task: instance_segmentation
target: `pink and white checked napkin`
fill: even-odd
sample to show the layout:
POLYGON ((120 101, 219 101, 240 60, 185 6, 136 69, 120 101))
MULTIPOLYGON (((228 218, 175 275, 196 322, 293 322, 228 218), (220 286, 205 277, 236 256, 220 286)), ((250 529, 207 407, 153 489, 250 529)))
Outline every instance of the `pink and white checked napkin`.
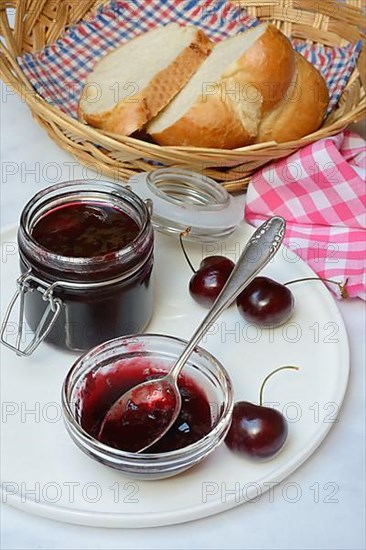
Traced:
MULTIPOLYGON (((256 173, 249 184, 245 214, 248 222, 257 226, 271 215, 279 215, 286 219, 287 225, 285 244, 310 265, 320 277, 336 280, 343 283, 348 279, 347 288, 350 297, 359 297, 366 300, 366 185, 366 143, 360 136, 348 130, 336 136, 324 139, 305 147, 287 158, 268 165, 256 173)), ((336 286, 328 286, 340 296, 336 286)))

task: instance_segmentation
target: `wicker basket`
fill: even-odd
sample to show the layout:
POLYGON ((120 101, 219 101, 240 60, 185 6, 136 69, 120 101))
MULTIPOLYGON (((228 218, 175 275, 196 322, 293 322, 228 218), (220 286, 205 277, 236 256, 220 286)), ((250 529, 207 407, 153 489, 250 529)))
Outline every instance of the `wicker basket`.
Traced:
MULTIPOLYGON (((361 53, 358 64, 342 96, 338 106, 320 130, 301 139, 284 144, 271 142, 244 147, 236 150, 225 150, 179 147, 163 147, 134 139, 112 135, 81 124, 47 103, 34 92, 31 85, 18 65, 16 58, 23 53, 36 51, 53 42, 60 37, 66 27, 92 15, 105 0, 0 0, 1 32, 4 41, 1 45, 1 78, 20 94, 29 106, 35 119, 45 128, 52 139, 84 164, 93 165, 110 177, 124 181, 136 172, 152 170, 152 165, 148 161, 156 161, 168 165, 190 168, 206 174, 221 182, 231 192, 244 190, 250 175, 259 167, 271 160, 285 157, 307 144, 324 137, 336 134, 351 123, 362 119, 366 112, 366 101, 365 48, 361 53), (9 11, 14 13, 15 8, 14 29, 9 22, 9 11)), ((348 0, 344 2, 333 0, 262 0, 235 0, 236 5, 242 5, 250 15, 265 21, 269 20, 289 36, 330 46, 341 46, 365 38, 362 29, 364 22, 363 12, 364 0, 348 0), (301 19, 295 16, 301 9, 301 19)))

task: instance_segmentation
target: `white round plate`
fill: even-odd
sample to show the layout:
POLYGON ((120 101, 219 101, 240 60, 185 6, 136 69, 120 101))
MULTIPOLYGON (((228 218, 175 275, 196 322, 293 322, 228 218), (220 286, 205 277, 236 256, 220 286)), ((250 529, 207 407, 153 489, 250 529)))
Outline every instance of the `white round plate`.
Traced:
MULTIPOLYGON (((1 345, 1 397, 2 401, 1 438, 1 476, 3 501, 21 509, 50 518, 77 524, 104 527, 146 527, 172 524, 197 519, 229 509, 249 499, 259 498, 261 494, 293 472, 313 453, 335 422, 346 390, 349 368, 349 353, 346 333, 341 316, 330 293, 321 282, 305 282, 292 286, 296 302, 295 314, 288 324, 274 330, 261 330, 244 322, 234 305, 222 315, 202 344, 222 362, 232 377, 236 400, 257 401, 262 378, 281 365, 298 365, 299 371, 284 371, 271 378, 266 387, 264 400, 283 412, 289 422, 289 437, 285 448, 272 460, 258 463, 232 453, 223 445, 201 464, 179 476, 161 481, 137 482, 99 464, 82 453, 74 444, 66 433, 61 416, 60 391, 63 379, 76 357, 43 344, 30 358, 20 358, 1 345)), ((188 282, 191 274, 175 237, 156 234, 155 280, 156 284, 155 314, 147 331, 165 333, 188 338, 206 312, 188 296, 188 282)), ((2 315, 14 291, 18 268, 15 228, 2 233, 1 305, 2 315)), ((243 224, 229 240, 216 244, 187 244, 188 252, 196 266, 205 255, 222 254, 237 260, 253 229, 243 224)), ((282 282, 313 275, 309 267, 288 250, 283 247, 264 273, 282 282)))

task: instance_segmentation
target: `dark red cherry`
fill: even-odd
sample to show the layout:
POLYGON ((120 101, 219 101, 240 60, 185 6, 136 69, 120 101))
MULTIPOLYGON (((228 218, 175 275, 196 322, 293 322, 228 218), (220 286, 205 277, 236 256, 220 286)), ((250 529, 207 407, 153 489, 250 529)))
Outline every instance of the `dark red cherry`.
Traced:
POLYGON ((235 266, 234 261, 222 256, 211 256, 206 258, 202 261, 198 270, 192 277, 189 284, 189 290, 192 297, 196 301, 201 305, 208 308, 211 307, 227 281, 235 266))
POLYGON ((249 322, 262 326, 278 326, 283 324, 288 321, 292 314, 294 309, 294 298, 292 292, 286 286, 267 277, 260 276, 254 279, 237 298, 237 304, 239 311, 243 318, 249 322))
POLYGON ((235 266, 233 261, 223 256, 211 256, 207 257, 201 261, 199 269, 195 269, 188 255, 183 242, 183 238, 187 236, 190 232, 192 228, 188 228, 180 234, 180 243, 182 250, 187 262, 194 274, 191 279, 189 285, 189 290, 193 299, 203 306, 209 308, 211 307, 223 288, 235 266))
POLYGON ((264 459, 274 456, 284 445, 287 439, 288 433, 288 426, 285 417, 277 410, 263 406, 263 393, 265 385, 270 377, 282 370, 298 370, 298 367, 292 366, 282 366, 270 373, 263 381, 260 390, 260 404, 258 405, 244 401, 238 402, 234 405, 232 417, 232 423, 225 439, 226 445, 232 450, 248 455, 253 458, 264 459))
POLYGON ((264 459, 272 457, 282 448, 286 441, 288 433, 288 428, 286 419, 280 412, 274 409, 253 404, 253 403, 241 401, 243 402, 237 402, 234 406, 231 426, 225 440, 226 445, 232 450, 250 455, 251 457, 264 459))

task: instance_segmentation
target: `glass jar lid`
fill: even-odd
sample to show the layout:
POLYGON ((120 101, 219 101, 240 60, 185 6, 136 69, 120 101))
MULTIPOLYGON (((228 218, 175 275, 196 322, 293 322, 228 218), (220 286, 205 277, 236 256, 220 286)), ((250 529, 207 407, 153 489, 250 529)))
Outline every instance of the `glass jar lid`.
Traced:
POLYGON ((151 200, 153 204, 152 222, 156 230, 170 234, 179 234, 187 228, 191 227, 188 239, 208 241, 226 237, 233 233, 244 217, 242 201, 235 200, 224 188, 211 178, 195 172, 177 168, 160 168, 148 173, 142 173, 132 176, 128 182, 129 187, 144 200, 151 200))

